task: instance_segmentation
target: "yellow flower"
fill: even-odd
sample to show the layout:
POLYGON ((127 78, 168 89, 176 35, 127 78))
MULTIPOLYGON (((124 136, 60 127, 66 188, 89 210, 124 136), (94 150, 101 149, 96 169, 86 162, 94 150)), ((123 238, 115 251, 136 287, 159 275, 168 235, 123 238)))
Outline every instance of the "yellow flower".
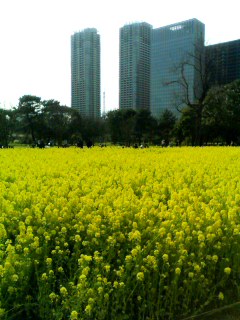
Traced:
MULTIPOLYGON (((135 247, 135 249, 132 249, 131 253, 133 257, 136 257, 138 253, 138 251, 135 247)), ((126 262, 130 262, 130 259, 128 255, 127 257, 125 258, 129 260, 126 262)), ((131 258, 132 258, 132 257, 131 256, 131 258)))
POLYGON ((81 239, 80 235, 76 234, 78 235, 75 235, 75 240, 76 242, 80 242, 81 240, 81 239))
POLYGON ((80 281, 85 281, 86 279, 86 275, 82 274, 79 278, 80 281))
POLYGON ((60 289, 60 293, 64 296, 66 296, 68 293, 67 289, 65 287, 61 287, 60 289))
POLYGON ((224 295, 221 291, 218 296, 219 301, 220 300, 224 300, 224 295))
POLYGON ((85 267, 82 271, 82 274, 86 276, 87 276, 90 270, 90 268, 89 267, 85 267))
POLYGON ((41 277, 43 281, 44 280, 47 280, 48 278, 46 273, 43 273, 41 277))
POLYGON ((98 292, 100 295, 103 291, 103 287, 99 287, 98 290, 98 292))
POLYGON ((23 252, 24 250, 24 255, 28 255, 29 253, 29 248, 24 248, 23 252))
POLYGON ((111 267, 109 266, 111 265, 105 265, 104 267, 107 273, 108 272, 109 272, 111 267))
POLYGON ((61 230, 62 233, 66 233, 67 231, 66 227, 62 227, 61 230))
POLYGON ((73 320, 77 320, 78 316, 78 312, 74 310, 74 311, 71 312, 70 319, 73 320))
MULTIPOLYGON (((0 279, 3 284, 8 283, 6 291, 17 296, 19 300, 25 301, 20 289, 22 282, 28 279, 29 268, 34 264, 34 270, 40 274, 39 278, 46 287, 48 298, 51 303, 59 302, 67 313, 68 318, 74 320, 78 318, 99 318, 98 310, 112 302, 113 298, 132 291, 137 286, 142 286, 143 292, 136 292, 136 303, 145 304, 144 299, 148 296, 157 296, 158 282, 146 283, 146 281, 160 277, 163 291, 172 299, 174 280, 181 278, 180 289, 182 293, 191 283, 197 288, 202 287, 205 295, 200 298, 206 301, 208 293, 216 286, 215 280, 216 266, 220 262, 219 251, 224 258, 222 285, 223 289, 229 277, 236 271, 230 261, 235 261, 234 252, 227 249, 237 245, 240 226, 238 216, 240 201, 240 149, 232 148, 171 148, 167 149, 151 148, 140 151, 111 147, 101 150, 97 148, 82 151, 72 148, 65 150, 54 148, 43 151, 27 149, 2 150, 0 165, 0 203, 2 209, 0 213, 0 279), (93 310, 95 302, 99 305, 93 310), (56 288, 56 293, 50 291, 56 288)), ((228 300, 219 290, 215 299, 228 300)), ((165 307, 159 304, 160 309, 165 307)), ((105 313, 103 309, 102 319, 105 313)))
POLYGON ((50 299, 53 303, 53 301, 58 299, 58 295, 56 295, 53 291, 49 296, 50 299))
POLYGON ((54 275, 54 271, 53 270, 49 270, 49 276, 53 276, 54 275))
POLYGON ((135 230, 135 228, 133 231, 129 233, 129 238, 132 242, 132 240, 136 240, 140 241, 141 239, 141 232, 140 234, 139 230, 135 230))
POLYGON ((88 304, 92 304, 91 305, 94 303, 94 299, 93 298, 89 298, 88 300, 88 304))
POLYGON ((178 275, 180 275, 181 271, 181 269, 177 267, 175 270, 175 273, 178 275))
POLYGON ((92 306, 91 305, 87 305, 85 309, 85 312, 89 315, 90 315, 92 310, 92 306))
POLYGON ((225 272, 228 276, 231 272, 231 268, 230 267, 226 267, 224 270, 224 274, 225 272))
POLYGON ((17 282, 19 277, 17 276, 19 275, 16 274, 12 275, 12 280, 15 282, 17 282))
POLYGON ((168 254, 163 254, 163 256, 162 257, 164 262, 168 262, 168 254))
POLYGON ((196 264, 194 265, 194 269, 198 274, 200 272, 201 268, 198 264, 196 264))
POLYGON ((144 280, 144 273, 143 272, 139 272, 138 274, 137 272, 137 280, 142 281, 144 280))

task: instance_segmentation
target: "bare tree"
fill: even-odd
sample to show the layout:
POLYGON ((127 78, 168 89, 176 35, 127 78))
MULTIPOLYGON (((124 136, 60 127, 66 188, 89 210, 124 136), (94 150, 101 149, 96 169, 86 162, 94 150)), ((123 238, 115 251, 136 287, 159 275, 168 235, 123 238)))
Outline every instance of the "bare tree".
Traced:
POLYGON ((212 68, 210 59, 206 56, 204 47, 199 47, 195 46, 194 53, 187 53, 185 59, 173 68, 173 71, 176 75, 176 79, 169 81, 164 84, 169 85, 179 85, 179 91, 175 94, 176 107, 179 112, 182 113, 183 109, 189 108, 194 116, 193 118, 195 130, 195 134, 194 145, 201 145, 201 135, 202 125, 203 111, 205 107, 205 100, 207 93, 209 89, 209 81, 212 68), (190 77, 190 72, 191 74, 193 78, 190 77))

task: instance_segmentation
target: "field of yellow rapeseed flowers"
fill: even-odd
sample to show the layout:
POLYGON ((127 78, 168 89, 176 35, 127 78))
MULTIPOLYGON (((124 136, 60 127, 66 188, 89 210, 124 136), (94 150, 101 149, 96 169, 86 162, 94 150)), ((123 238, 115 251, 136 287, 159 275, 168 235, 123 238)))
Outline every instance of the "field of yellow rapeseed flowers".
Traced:
POLYGON ((43 150, 29 149, 0 150, 0 319, 95 319, 99 320, 164 319, 180 319, 239 300, 240 277, 240 148, 151 148, 147 149, 97 148, 90 149, 47 149, 43 150))

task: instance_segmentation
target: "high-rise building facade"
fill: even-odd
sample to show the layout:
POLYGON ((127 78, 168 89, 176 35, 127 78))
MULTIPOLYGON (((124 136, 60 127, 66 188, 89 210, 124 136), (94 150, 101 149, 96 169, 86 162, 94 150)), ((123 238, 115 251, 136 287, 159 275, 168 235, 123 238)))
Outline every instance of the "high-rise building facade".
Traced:
POLYGON ((119 104, 120 108, 131 108, 136 110, 146 108, 150 108, 150 47, 152 26, 145 22, 140 23, 135 23, 126 25, 120 29, 120 49, 119 72, 119 104))
POLYGON ((193 103, 196 96, 196 91, 200 92, 201 88, 200 73, 196 71, 200 68, 201 55, 204 55, 205 25, 196 19, 192 19, 152 30, 151 47, 151 101, 150 103, 152 115, 158 118, 162 112, 166 109, 170 110, 178 116, 177 108, 181 108, 185 104, 187 99, 193 103))
POLYGON ((224 85, 232 82, 235 80, 240 79, 240 39, 236 40, 218 44, 206 46, 206 62, 209 66, 209 82, 210 86, 220 85, 224 85))
POLYGON ((100 117, 100 99, 101 95, 100 90, 100 36, 95 28, 88 28, 80 32, 74 33, 71 37, 71 107, 80 111, 80 114, 86 117, 96 118, 100 117))

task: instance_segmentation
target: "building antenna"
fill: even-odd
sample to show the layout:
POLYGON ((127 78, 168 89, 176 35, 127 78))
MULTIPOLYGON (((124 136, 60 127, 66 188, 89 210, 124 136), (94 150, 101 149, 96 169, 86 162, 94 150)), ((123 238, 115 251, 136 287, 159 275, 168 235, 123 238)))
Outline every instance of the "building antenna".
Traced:
POLYGON ((103 93, 103 115, 105 115, 105 90, 103 93))

